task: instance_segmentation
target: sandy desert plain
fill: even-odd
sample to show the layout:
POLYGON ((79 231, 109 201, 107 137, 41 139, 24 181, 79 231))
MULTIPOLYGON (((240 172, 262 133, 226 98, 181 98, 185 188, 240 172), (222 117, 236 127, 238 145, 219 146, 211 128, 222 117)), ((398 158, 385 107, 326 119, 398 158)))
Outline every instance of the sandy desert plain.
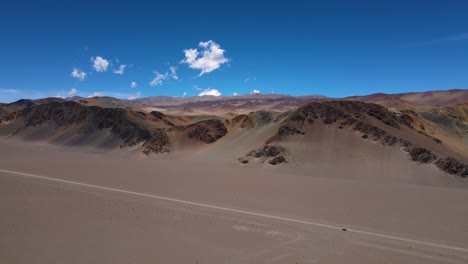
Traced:
POLYGON ((252 95, 235 97, 173 98, 146 98, 128 101, 105 97, 26 100, 0 106, 0 263, 426 263, 468 263, 468 110, 468 90, 445 91, 394 95, 377 94, 352 98, 298 97, 263 95, 252 95))

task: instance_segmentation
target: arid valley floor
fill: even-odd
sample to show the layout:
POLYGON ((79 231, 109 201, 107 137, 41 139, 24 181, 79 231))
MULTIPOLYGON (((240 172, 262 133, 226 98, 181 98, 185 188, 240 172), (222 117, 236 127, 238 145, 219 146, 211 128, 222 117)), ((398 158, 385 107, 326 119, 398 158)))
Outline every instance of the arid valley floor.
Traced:
POLYGON ((465 89, 421 94, 375 95, 339 99, 316 97, 300 98, 262 95, 231 98, 180 99, 156 98, 122 101, 112 98, 88 98, 25 100, 0 106, 0 263, 468 263, 468 106, 468 93, 465 89))

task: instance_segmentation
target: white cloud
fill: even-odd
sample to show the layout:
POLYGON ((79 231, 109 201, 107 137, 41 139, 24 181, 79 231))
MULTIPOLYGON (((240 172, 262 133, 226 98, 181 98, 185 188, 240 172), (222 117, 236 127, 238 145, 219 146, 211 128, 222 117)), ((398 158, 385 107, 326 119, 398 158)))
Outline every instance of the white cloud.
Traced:
POLYGON ((221 93, 216 89, 206 89, 200 93, 199 96, 221 96, 221 93))
POLYGON ((254 89, 252 92, 252 94, 258 94, 261 92, 258 90, 254 89))
POLYGON ((250 81, 256 81, 256 77, 249 77, 245 79, 244 82, 246 83, 250 81))
POLYGON ((131 95, 126 99, 130 100, 134 100, 140 97, 141 95, 140 91, 139 93, 138 91, 135 95, 131 95))
POLYGON ((212 72, 217 69, 223 64, 230 60, 224 56, 225 50, 221 49, 219 44, 211 40, 205 42, 200 42, 199 46, 203 50, 200 52, 196 49, 186 49, 183 51, 185 55, 185 59, 180 62, 188 64, 190 68, 194 69, 201 70, 200 76, 206 73, 212 72))
POLYGON ((78 91, 74 88, 72 88, 67 94, 68 96, 72 96, 76 94, 77 92, 78 91))
POLYGON ((95 71, 99 72, 103 72, 107 71, 109 65, 109 61, 99 56, 95 57, 91 57, 91 61, 93 62, 93 67, 95 71))
POLYGON ((177 68, 173 66, 172 66, 169 68, 171 73, 171 78, 176 79, 174 80, 178 80, 178 77, 176 73, 177 68))
POLYGON ((94 93, 88 96, 88 98, 94 97, 98 97, 103 96, 103 93, 99 92, 94 92, 94 93))
POLYGON ((20 93, 20 91, 15 89, 0 89, 0 92, 5 93, 20 93))
POLYGON ((238 93, 236 92, 234 92, 233 96, 238 96, 238 93))
POLYGON ((74 68, 71 74, 72 77, 76 78, 81 81, 84 81, 86 77, 87 73, 78 69, 79 68, 74 68))
POLYGON ((178 80, 178 77, 176 73, 177 68, 172 66, 169 68, 170 72, 170 73, 166 71, 164 74, 162 74, 157 71, 154 72, 156 76, 153 79, 150 83, 151 86, 158 86, 163 84, 163 81, 167 80, 170 78, 175 79, 173 80, 178 80))
POLYGON ((131 84, 131 88, 136 88, 137 87, 137 83, 134 81, 132 81, 131 84))
POLYGON ((204 90, 196 85, 194 87, 195 90, 199 91, 204 90))
POLYGON ((127 66, 128 65, 121 64, 123 65, 120 65, 118 70, 114 70, 113 73, 116 74, 123 75, 124 71, 127 66))
POLYGON ((155 76, 156 75, 150 83, 150 85, 154 87, 155 86, 162 85, 164 80, 167 80, 168 78, 169 77, 167 72, 164 74, 158 73, 160 72, 155 72, 155 76))
POLYGON ((183 96, 184 97, 188 94, 186 93, 188 92, 184 91, 183 96))

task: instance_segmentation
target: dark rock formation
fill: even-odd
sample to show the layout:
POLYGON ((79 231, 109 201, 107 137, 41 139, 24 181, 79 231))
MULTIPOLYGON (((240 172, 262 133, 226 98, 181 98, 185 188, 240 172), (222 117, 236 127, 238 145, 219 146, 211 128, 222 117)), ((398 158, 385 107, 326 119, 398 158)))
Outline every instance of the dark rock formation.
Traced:
POLYGON ((286 158, 282 156, 278 156, 274 158, 269 161, 269 164, 274 165, 275 165, 286 162, 286 158))
POLYGON ((152 111, 150 114, 150 115, 155 118, 151 120, 157 121, 161 121, 165 124, 171 127, 172 127, 176 126, 170 121, 166 119, 168 119, 168 116, 160 112, 156 111, 152 111))
POLYGON ((438 167, 444 171, 449 173, 451 174, 458 175, 462 177, 467 177, 468 175, 468 165, 462 163, 451 157, 447 157, 449 158, 440 159, 435 163, 437 167, 438 167))
POLYGON ((254 113, 257 125, 264 125, 273 122, 275 118, 274 117, 272 114, 272 113, 265 111, 258 111, 254 113))
POLYGON ((422 163, 429 163, 433 161, 438 157, 429 150, 422 147, 414 147, 409 150, 409 156, 410 154, 412 160, 415 161, 422 163))
POLYGON ((209 144, 215 142, 219 139, 223 137, 227 134, 227 128, 221 120, 204 120, 188 126, 184 129, 187 134, 189 138, 209 144))
POLYGON ((264 146, 264 147, 256 151, 254 155, 256 158, 263 157, 273 157, 277 156, 281 153, 281 149, 275 146, 267 145, 264 146))
POLYGON ((157 154, 170 152, 170 148, 171 146, 169 138, 166 132, 161 129, 158 129, 152 133, 151 138, 144 143, 143 146, 144 148, 143 153, 147 155, 153 153, 157 154))

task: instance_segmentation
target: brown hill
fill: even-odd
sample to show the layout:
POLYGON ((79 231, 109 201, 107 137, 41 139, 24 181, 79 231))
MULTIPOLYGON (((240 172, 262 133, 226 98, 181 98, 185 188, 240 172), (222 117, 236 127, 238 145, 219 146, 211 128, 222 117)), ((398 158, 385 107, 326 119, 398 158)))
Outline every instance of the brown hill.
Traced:
POLYGON ((266 141, 264 146, 245 155, 240 161, 247 164, 252 157, 257 158, 264 157, 259 161, 263 162, 267 161, 272 164, 276 164, 280 162, 286 162, 288 153, 301 153, 292 146, 299 144, 308 144, 312 141, 322 141, 321 137, 309 138, 309 134, 315 135, 319 130, 325 133, 339 133, 335 130, 341 130, 349 135, 350 132, 359 134, 363 140, 377 142, 385 146, 401 148, 409 154, 412 160, 421 163, 434 163, 446 171, 466 177, 468 173, 468 166, 464 164, 468 162, 468 152, 458 152, 457 149, 445 144, 439 139, 414 129, 413 124, 414 120, 410 115, 399 112, 393 112, 380 105, 348 101, 332 101, 334 102, 311 103, 305 105, 275 121, 279 123, 276 133, 266 141), (274 155, 269 150, 273 147, 275 148, 274 155), (286 156, 280 155, 284 151, 286 156))
MULTIPOLYGON (((297 109, 286 111, 252 111, 248 113, 226 117, 206 116, 193 117, 172 116, 156 111, 146 112, 120 108, 105 108, 97 106, 87 106, 75 102, 58 101, 49 103, 37 104, 26 102, 20 104, 29 106, 0 115, 0 136, 21 138, 27 140, 39 140, 67 146, 88 146, 101 149, 127 149, 148 155, 152 153, 194 153, 198 157, 239 161, 250 166, 265 164, 272 165, 288 163, 284 166, 309 166, 315 160, 320 161, 316 166, 335 163, 345 167, 365 161, 380 164, 390 157, 398 160, 402 167, 407 169, 407 158, 419 163, 432 164, 449 173, 466 177, 468 173, 468 151, 466 151, 466 104, 439 108, 416 107, 409 110, 390 110, 380 105, 354 101, 332 101, 307 103, 297 109), (457 133, 461 138, 450 141, 447 137, 457 133), (370 157, 368 153, 375 153, 370 157)), ((408 106, 397 99, 398 105, 408 106)))
POLYGON ((366 102, 375 103, 388 97, 392 97, 396 98, 412 103, 419 105, 432 106, 444 106, 456 104, 464 103, 468 102, 468 89, 454 89, 452 90, 443 90, 437 91, 417 92, 410 93, 390 94, 380 93, 363 96, 354 96, 343 98, 344 100, 359 101, 366 102))

